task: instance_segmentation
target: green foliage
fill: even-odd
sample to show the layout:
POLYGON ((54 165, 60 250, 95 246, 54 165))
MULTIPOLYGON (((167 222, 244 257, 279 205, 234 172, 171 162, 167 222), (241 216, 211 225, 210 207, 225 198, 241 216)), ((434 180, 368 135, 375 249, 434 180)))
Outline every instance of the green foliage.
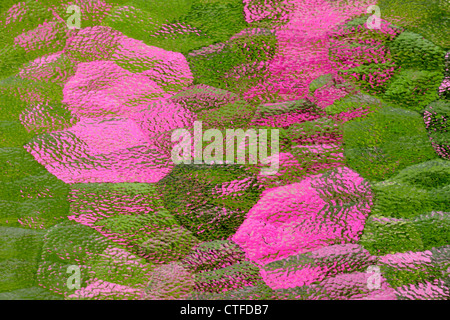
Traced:
POLYGON ((16 73, 21 66, 25 63, 46 54, 57 52, 62 50, 66 44, 68 28, 65 22, 56 18, 53 11, 40 1, 25 1, 20 4, 20 9, 16 9, 16 12, 20 12, 15 19, 11 19, 10 14, 5 10, 0 16, 0 20, 4 21, 8 18, 10 23, 6 24, 4 22, 0 32, 0 53, 0 79, 16 73))
POLYGON ((170 22, 177 19, 186 14, 190 11, 193 3, 195 3, 195 0, 168 0, 164 2, 163 6, 159 0, 133 0, 124 5, 130 6, 130 5, 136 8, 144 10, 151 14, 152 18, 158 21, 165 22, 170 22))
POLYGON ((449 128, 448 119, 450 119, 450 101, 438 100, 432 103, 425 108, 424 113, 424 120, 427 128, 428 134, 438 155, 445 159, 450 159, 450 132, 449 128))
POLYGON ((391 265, 387 265, 381 264, 381 271, 384 277, 390 285, 390 286, 394 288, 399 287, 405 285, 416 284, 428 281, 430 282, 441 277, 441 271, 439 267, 434 265, 430 263, 424 263, 419 261, 412 266, 407 264, 402 264, 402 263, 391 265))
POLYGON ((20 68, 28 61, 26 50, 24 48, 17 46, 8 45, 0 49, 0 78, 6 78, 15 74, 19 72, 20 68))
POLYGON ((77 118, 69 109, 67 105, 61 103, 55 102, 44 104, 39 106, 40 111, 38 115, 35 115, 33 111, 29 109, 23 112, 24 117, 29 117, 33 120, 29 123, 23 124, 26 128, 26 130, 31 132, 34 134, 42 134, 61 130, 66 129, 72 126, 77 122, 77 118))
POLYGON ((321 273, 316 279, 323 277, 335 276, 342 273, 350 273, 366 269, 371 264, 369 252, 361 246, 351 245, 335 245, 314 251, 296 255, 283 259, 274 261, 264 265, 263 269, 274 277, 277 275, 283 276, 287 273, 294 273, 305 268, 310 269, 321 268, 321 273))
POLYGON ((332 35, 332 38, 339 40, 346 40, 350 43, 352 42, 361 44, 366 42, 366 40, 372 40, 384 42, 393 38, 399 33, 403 32, 403 28, 392 24, 388 25, 390 30, 394 31, 394 33, 390 34, 377 29, 368 29, 365 25, 370 15, 368 14, 364 14, 348 21, 344 24, 337 27, 337 33, 332 35))
POLYGON ((19 147, 27 143, 34 134, 27 131, 22 124, 18 121, 0 121, 0 147, 4 148, 5 147, 19 147))
POLYGON ((372 215, 367 219, 365 226, 364 231, 359 243, 373 255, 377 255, 377 256, 396 253, 396 252, 419 251, 423 251, 423 244, 419 233, 411 222, 403 220, 386 218, 379 216, 372 215))
POLYGON ((210 109, 215 110, 220 109, 220 107, 225 106, 231 103, 235 102, 239 99, 238 95, 229 91, 208 86, 199 84, 201 85, 195 85, 184 89, 180 91, 175 95, 170 98, 173 102, 181 104, 184 107, 190 111, 197 113, 210 109))
MULTIPOLYGON (((22 99, 30 104, 35 103, 31 100, 30 95, 35 95, 47 102, 54 101, 63 101, 63 88, 59 85, 55 83, 40 81, 26 80, 16 77, 10 77, 0 81, 0 94, 8 96, 12 99, 16 98, 22 99)), ((1 111, 3 112, 9 112, 6 108, 1 111)))
POLYGON ((312 94, 318 89, 324 86, 333 80, 333 75, 331 74, 325 74, 315 79, 310 83, 309 88, 309 92, 312 94))
POLYGON ((156 191, 154 184, 136 183, 81 183, 71 185, 72 188, 69 200, 71 204, 70 207, 70 213, 74 215, 90 214, 94 213, 98 219, 102 219, 121 215, 140 214, 145 214, 157 211, 163 209, 163 203, 161 198, 156 191))
MULTIPOLYGON (((19 18, 12 21, 8 24, 6 26, 1 32, 2 45, 9 44, 11 45, 16 37, 24 32, 32 30, 40 25, 56 20, 52 12, 48 7, 37 1, 27 0, 22 2, 21 6, 24 10, 24 14, 19 15, 19 18)), ((13 5, 11 4, 7 5, 6 3, 10 3, 13 1, 8 0, 2 1, 1 6, 2 14, 0 20, 4 21, 4 20, 8 15, 8 10, 13 5)))
POLYGON ((378 181, 383 180, 392 176, 397 172, 408 166, 426 161, 435 158, 436 156, 427 136, 424 124, 420 115, 415 112, 406 110, 387 107, 369 115, 365 118, 360 118, 344 123, 344 145, 345 149, 344 154, 350 167, 367 179, 378 181))
POLYGON ((423 215, 416 217, 413 221, 415 228, 420 232, 424 247, 424 250, 429 250, 435 247, 438 247, 450 244, 450 215, 447 211, 446 213, 440 212, 435 212, 423 215))
POLYGON ((199 29, 213 39, 212 43, 227 41, 229 37, 247 27, 243 14, 244 6, 243 2, 239 0, 193 0, 192 3, 191 10, 186 14, 179 18, 179 22, 188 24, 199 29))
POLYGON ((46 198, 42 199, 25 200, 17 202, 13 201, 6 201, 0 200, 2 205, 6 209, 0 213, 0 225, 10 225, 16 227, 23 226, 21 227, 38 228, 47 228, 66 218, 69 212, 69 204, 63 199, 56 199, 46 198))
POLYGON ((20 228, 6 227, 0 226, 1 233, 0 234, 0 259, 16 259, 37 262, 40 258, 43 240, 45 232, 44 230, 32 230, 20 228))
POLYGON ((0 292, 6 291, 10 291, 18 289, 30 287, 35 285, 36 281, 36 271, 37 267, 35 262, 31 261, 15 259, 9 259, 5 260, 0 260, 0 292))
POLYGON ((0 181, 5 182, 12 182, 19 179, 32 176, 45 174, 48 171, 42 165, 35 161, 32 155, 23 148, 19 147, 13 148, 0 148, 0 169, 3 174, 0 177, 0 181))
POLYGON ((68 283, 74 283, 76 279, 70 278, 74 273, 74 271, 70 272, 70 268, 74 266, 79 267, 80 274, 80 288, 85 288, 89 283, 92 278, 92 274, 88 266, 78 263, 46 261, 43 260, 39 265, 39 269, 37 271, 36 276, 39 286, 59 295, 67 296, 74 293, 77 289, 76 287, 72 288, 69 288, 68 283))
POLYGON ((251 79, 257 75, 261 76, 265 73, 265 68, 259 68, 260 63, 271 59, 275 53, 276 47, 276 38, 271 32, 261 31, 252 35, 252 29, 247 29, 244 33, 225 42, 219 43, 191 52, 187 57, 189 65, 197 83, 200 83, 238 93, 245 87, 256 84, 259 79, 251 79))
POLYGON ((443 75, 441 71, 418 71, 411 69, 406 69, 401 71, 398 75, 396 75, 383 95, 383 98, 394 103, 398 104, 406 109, 413 110, 418 112, 422 111, 424 107, 438 98, 437 90, 441 83, 443 78, 443 75))
POLYGON ((50 82, 56 84, 64 85, 67 80, 72 76, 75 75, 76 67, 76 62, 70 59, 68 55, 62 53, 59 57, 51 61, 45 61, 43 58, 37 61, 31 61, 24 65, 21 71, 22 76, 25 78, 30 79, 35 81, 39 81, 40 72, 38 71, 44 70, 50 74, 46 78, 45 82, 50 82), (41 62, 44 61, 43 65, 40 65, 41 62))
POLYGON ((155 263, 164 263, 180 259, 190 251, 191 247, 197 243, 197 239, 187 230, 178 226, 177 221, 166 211, 161 211, 144 215, 119 215, 109 218, 97 221, 94 225, 103 227, 101 231, 116 235, 127 242, 130 251, 155 263))
POLYGON ((218 269, 211 271, 202 272, 195 275, 195 284, 198 290, 209 292, 218 292, 225 291, 228 289, 235 288, 241 286, 240 282, 249 282, 261 280, 258 267, 250 262, 246 261, 237 263, 227 267, 218 269))
MULTIPOLYGON (((445 279, 450 260, 448 259, 450 251, 450 246, 437 246, 423 252, 409 252, 391 255, 382 258, 379 262, 383 276, 393 288, 412 284, 414 285, 426 282, 434 282, 438 279, 445 279)), ((449 214, 433 213, 430 215, 425 215, 420 218, 421 221, 430 221, 431 216, 447 219, 449 214)))
POLYGON ((382 18, 408 29, 409 30, 417 33, 436 44, 445 48, 450 48, 450 39, 444 30, 450 30, 450 22, 448 19, 450 12, 450 6, 447 0, 411 0, 407 1, 397 0, 380 0, 377 3, 382 13, 382 18))
POLYGON ((327 115, 334 115, 338 114, 342 112, 350 112, 359 109, 370 111, 375 111, 381 108, 385 103, 381 100, 372 96, 364 94, 359 93, 354 95, 349 95, 337 100, 331 105, 330 105, 325 108, 327 115))
POLYGON ((200 34, 196 32, 186 32, 181 24, 175 24, 171 26, 170 33, 167 32, 164 26, 163 26, 151 35, 152 36, 146 37, 150 40, 142 40, 149 45, 157 47, 169 51, 182 53, 182 54, 186 55, 193 50, 199 49, 205 46, 207 46, 213 43, 213 39, 204 35, 199 32, 200 34))
POLYGON ((19 2, 23 2, 20 0, 5 0, 0 3, 0 13, 5 14, 8 9, 9 9, 14 5, 18 4, 19 2))
POLYGON ((288 101, 277 103, 271 103, 261 104, 258 108, 255 115, 255 119, 262 119, 273 116, 286 114, 299 112, 310 113, 316 115, 322 114, 321 109, 316 105, 312 102, 306 99, 299 99, 301 100, 288 101))
POLYGON ((404 184, 414 185, 419 188, 431 191, 445 187, 450 185, 450 163, 439 159, 437 159, 406 168, 400 172, 391 180, 404 184))
POLYGON ((436 264, 436 265, 440 266, 443 275, 442 279, 447 279, 447 283, 450 284, 448 280, 450 275, 450 244, 449 246, 448 244, 440 247, 434 247, 430 249, 432 255, 431 259, 432 263, 436 264))
POLYGON ((402 69, 412 69, 434 71, 441 71, 444 67, 444 63, 445 51, 420 35, 412 32, 403 32, 390 43, 389 44, 390 50, 396 64, 402 67, 402 69))
POLYGON ((343 78, 352 83, 358 86, 365 91, 371 94, 381 95, 387 90, 388 84, 392 81, 391 79, 387 80, 386 75, 390 73, 394 70, 394 72, 398 69, 396 65, 391 61, 384 63, 372 63, 352 68, 339 71, 343 78))
POLYGON ((242 13, 244 4, 238 0, 222 1, 180 0, 170 0, 163 6, 155 0, 132 0, 124 5, 115 7, 109 16, 102 22, 132 38, 144 41, 148 45, 155 46, 166 50, 179 52, 186 54, 192 50, 207 46, 217 42, 226 41, 231 36, 247 26, 242 13), (186 25, 198 31, 186 30, 186 25))
POLYGON ((314 145, 316 144, 314 140, 316 139, 320 140, 328 138, 332 141, 337 140, 342 136, 342 131, 337 122, 327 117, 323 117, 318 119, 310 121, 306 121, 301 123, 297 123, 292 125, 287 129, 283 130, 286 137, 288 137, 289 141, 282 141, 292 147, 299 145, 297 144, 306 145, 314 145))
POLYGON ((412 186, 397 184, 382 186, 376 185, 372 186, 376 194, 376 199, 372 211, 378 213, 382 213, 383 215, 401 218, 410 218, 432 210, 436 207, 436 200, 432 197, 432 193, 425 190, 422 190, 412 186))
POLYGON ((400 218, 410 218, 433 211, 446 211, 450 210, 450 195, 449 191, 450 179, 450 167, 447 161, 437 159, 409 167, 401 171, 394 177, 383 182, 375 184, 372 187, 375 193, 375 200, 372 212, 386 216, 400 218))
POLYGON ((138 286, 144 284, 148 277, 148 274, 154 266, 148 264, 146 260, 130 254, 126 255, 126 251, 117 252, 113 248, 98 255, 93 256, 88 262, 91 271, 95 276, 97 278, 111 283, 128 286, 138 286))
POLYGON ((316 292, 311 287, 305 286, 283 289, 277 289, 275 290, 271 288, 261 280, 262 281, 256 281, 254 285, 250 286, 244 286, 244 287, 219 293, 203 292, 194 292, 190 298, 194 300, 203 300, 207 299, 216 300, 241 300, 245 299, 256 300, 308 300, 308 298, 316 292))
POLYGON ((192 271, 197 273, 199 272, 210 271, 242 261, 245 257, 245 253, 238 245, 231 241, 227 240, 213 240, 215 241, 204 242, 195 247, 182 261, 184 267, 192 271))
POLYGON ((131 38, 144 41, 147 44, 151 45, 150 36, 152 34, 161 26, 162 22, 155 20, 155 17, 151 13, 133 6, 117 6, 112 9, 107 18, 102 21, 102 25, 110 27, 118 31, 131 38))
POLYGON ((29 287, 22 289, 17 289, 12 291, 6 292, 0 292, 0 300, 58 300, 63 300, 65 297, 53 293, 40 287, 29 287))
POLYGON ((44 243, 42 259, 47 262, 54 262, 72 265, 84 265, 92 254, 101 254, 112 243, 99 233, 93 229, 89 227, 70 220, 67 220, 50 228, 46 234, 44 239, 44 243))
POLYGON ((3 121, 15 121, 19 120, 20 114, 30 106, 24 101, 20 100, 20 97, 15 96, 5 92, 0 94, 0 119, 3 121))
POLYGON ((255 178, 240 165, 228 165, 216 164, 212 165, 200 164, 194 164, 188 165, 182 164, 176 166, 168 176, 161 180, 158 184, 164 199, 165 206, 174 216, 180 224, 195 234, 201 241, 224 239, 235 233, 237 229, 242 223, 246 214, 259 198, 260 192, 255 184, 255 178))
POLYGON ((41 254, 44 231, 28 230, 9 226, 7 227, 0 227, 0 292, 11 291, 36 286, 36 272, 38 268, 38 262, 41 254))
MULTIPOLYGON (((162 210, 154 214, 136 215, 119 215, 99 221, 96 225, 103 226, 110 231, 118 233, 122 235, 128 234, 133 235, 138 233, 144 226, 155 227, 170 227, 176 225, 176 220, 166 211, 162 210)), ((140 236, 144 236, 146 232, 142 230, 140 236)), ((140 240, 145 241, 145 238, 140 240)))
POLYGON ((450 101, 438 100, 431 103, 425 108, 424 112, 429 112, 430 119, 425 119, 426 123, 428 124, 427 128, 430 134, 437 131, 440 132, 448 132, 449 123, 447 122, 450 118, 450 101))

